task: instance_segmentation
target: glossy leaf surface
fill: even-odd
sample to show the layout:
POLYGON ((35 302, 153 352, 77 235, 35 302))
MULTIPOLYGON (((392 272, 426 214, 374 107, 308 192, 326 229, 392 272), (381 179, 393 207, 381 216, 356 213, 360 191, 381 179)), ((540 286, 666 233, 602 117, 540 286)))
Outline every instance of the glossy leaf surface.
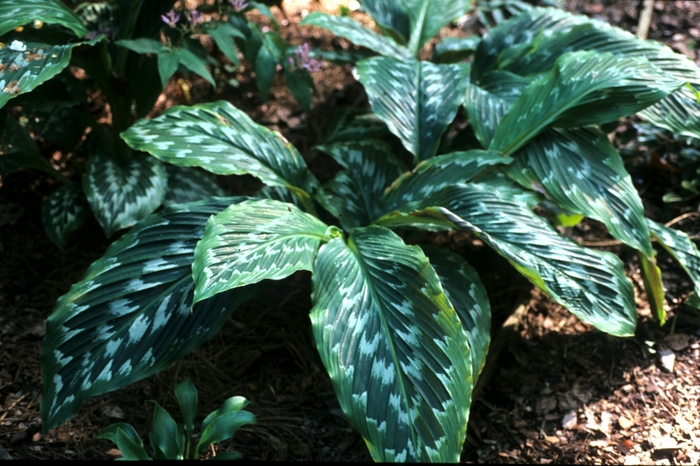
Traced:
POLYGON ((694 295, 700 295, 700 251, 695 244, 686 233, 663 225, 653 221, 647 220, 650 231, 653 237, 657 239, 662 246, 675 258, 690 278, 695 288, 694 295))
POLYGON ((191 269, 196 242, 202 237, 207 219, 212 215, 245 198, 215 198, 196 203, 170 207, 143 220, 124 236, 111 245, 103 257, 91 265, 83 279, 74 285, 68 293, 60 298, 47 323, 47 332, 41 349, 43 392, 41 407, 44 431, 48 431, 73 416, 88 398, 117 389, 162 370, 207 340, 219 330, 235 307, 251 295, 255 289, 247 288, 224 294, 193 306, 194 285, 191 269))
POLYGON ((399 138, 406 149, 413 154, 415 163, 430 158, 436 154, 442 134, 455 117, 458 108, 463 101, 468 80, 469 70, 468 65, 461 64, 449 65, 441 65, 413 60, 399 60, 388 57, 376 57, 358 62, 357 69, 361 82, 365 87, 373 112, 385 122, 393 134, 399 138))
POLYGON ((310 194, 317 185, 316 180, 311 176, 301 155, 277 133, 255 123, 243 112, 223 100, 189 107, 180 106, 171 108, 159 117, 149 120, 140 120, 121 135, 133 149, 145 151, 166 162, 182 166, 198 166, 216 174, 251 174, 268 185, 298 188, 310 194))
POLYGON ((388 145, 380 141, 364 141, 345 143, 318 147, 316 148, 331 155, 345 170, 341 171, 337 176, 323 187, 329 194, 327 202, 333 205, 333 210, 337 213, 343 227, 347 230, 357 227, 368 225, 379 212, 381 199, 384 191, 406 169, 393 156, 388 145))
POLYGON ((361 0, 360 3, 365 11, 373 18, 385 35, 392 37, 398 43, 405 44, 410 36, 410 22, 408 14, 400 1, 392 0, 361 0))
POLYGON ((353 230, 347 244, 339 237, 322 246, 314 263, 311 321, 319 353, 330 376, 340 404, 353 426, 361 433, 374 459, 378 461, 458 461, 465 435, 472 387, 471 357, 467 339, 457 314, 443 292, 439 278, 419 247, 406 245, 390 230, 376 226, 353 230))
MULTIPOLYGON (((196 448, 195 455, 197 457, 211 445, 231 438, 243 425, 256 423, 256 418, 251 412, 241 410, 248 404, 248 401, 241 397, 232 397, 225 402, 218 410, 208 415, 202 425, 202 436, 196 448)), ((236 452, 231 452, 239 456, 236 452)), ((219 455, 215 458, 219 460, 219 455)))
POLYGON ((79 18, 67 7, 59 0, 5 0, 0 3, 0 36, 18 27, 26 25, 36 20, 40 20, 48 24, 59 24, 73 31, 76 36, 82 37, 89 32, 82 24, 79 18))
POLYGON ((541 190, 561 208, 603 222, 612 235, 630 246, 641 251, 650 259, 653 255, 643 205, 620 156, 603 133, 593 129, 582 128, 574 130, 546 129, 514 155, 514 163, 504 168, 506 174, 527 188, 541 190))
POLYGON ((304 213, 293 205, 267 199, 263 200, 251 200, 232 205, 208 220, 203 239, 197 244, 192 271, 197 287, 195 293, 195 303, 224 291, 270 279, 275 280, 284 278, 299 270, 311 270, 313 261, 321 241, 325 238, 328 226, 311 215, 304 213))
POLYGON ((83 189, 93 213, 108 237, 119 230, 133 225, 154 211, 164 200, 167 184, 167 177, 165 169, 159 161, 151 157, 135 156, 124 164, 119 164, 101 153, 95 153, 88 160, 83 178, 83 189))
POLYGON ((422 47, 425 43, 439 32, 441 28, 449 23, 453 20, 465 14, 471 5, 471 0, 399 0, 403 5, 409 17, 411 31, 409 45, 408 47, 414 57, 417 57, 422 47))
MULTIPOLYGON (((518 199, 504 187, 491 182, 474 183, 449 187, 428 199, 408 205, 403 209, 409 217, 413 215, 410 210, 420 211, 432 207, 431 215, 436 217, 441 214, 445 220, 475 234, 504 257, 531 282, 545 291, 555 300, 583 320, 612 335, 629 336, 633 334, 636 323, 636 310, 632 286, 625 276, 621 261, 614 254, 587 249, 560 235, 541 218, 532 212, 526 203, 518 199)), ((518 191, 514 185, 509 190, 518 191)))
POLYGON ((558 58, 554 69, 528 86, 500 122, 489 148, 511 155, 538 134, 549 125, 567 127, 606 123, 637 112, 659 101, 681 87, 684 82, 664 74, 643 58, 619 58, 612 55, 592 52, 571 52, 558 58))
POLYGON ((422 249, 428 258, 439 278, 445 294, 457 313, 467 337, 471 351, 472 371, 474 382, 484 366, 490 342, 491 322, 491 310, 487 292, 476 271, 459 255, 448 250, 429 245, 420 245, 422 249))
POLYGON ((349 17, 345 17, 329 15, 321 12, 313 12, 306 16, 299 24, 321 27, 330 30, 334 35, 345 38, 355 44, 369 49, 382 55, 407 59, 411 56, 407 48, 402 46, 391 40, 378 34, 349 17))

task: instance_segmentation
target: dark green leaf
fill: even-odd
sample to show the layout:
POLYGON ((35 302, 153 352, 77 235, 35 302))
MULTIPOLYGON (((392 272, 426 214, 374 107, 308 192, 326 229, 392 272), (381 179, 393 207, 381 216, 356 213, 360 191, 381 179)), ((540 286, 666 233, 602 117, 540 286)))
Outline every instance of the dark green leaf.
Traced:
POLYGON ((381 203, 381 213, 387 213, 399 209, 409 202, 420 201, 438 192, 445 187, 458 183, 466 183, 492 166, 509 163, 513 160, 496 152, 476 150, 462 152, 456 152, 435 157, 422 162, 412 171, 404 174, 399 178, 386 190, 381 203))
POLYGON ((186 436, 186 440, 190 438, 194 430, 194 425, 196 417, 198 413, 198 393, 195 387, 189 378, 187 378, 182 382, 175 386, 175 394, 180 406, 182 417, 182 423, 186 436))
POLYGON ((581 126, 606 123, 634 113, 661 100, 682 86, 684 82, 663 74, 644 58, 619 58, 607 53, 603 54, 592 52, 570 52, 559 58, 554 69, 528 86, 501 121, 489 148, 511 155, 551 124, 562 127, 581 126))
POLYGON ((485 362, 490 343, 491 321, 491 310, 487 292, 475 270, 460 256, 448 250, 429 245, 421 245, 422 249, 428 258, 439 278, 445 294, 457 312, 468 340, 471 353, 473 379, 475 383, 483 367, 485 362))
POLYGON ((141 440, 135 430, 131 425, 124 423, 117 423, 106 428, 95 438, 102 439, 107 439, 116 443, 119 450, 122 454, 125 460, 133 461, 144 460, 151 460, 144 448, 141 440))
POLYGON ((43 201, 41 212, 42 222, 48 237, 62 250, 67 242, 69 235, 83 225, 88 218, 89 212, 85 196, 80 186, 72 183, 61 185, 50 195, 43 201))
POLYGON ((157 59, 158 61, 158 70, 161 81, 162 88, 165 89, 168 81, 177 70, 180 63, 180 49, 170 49, 166 48, 166 49, 158 53, 157 59))
POLYGON ((314 263, 311 321, 318 350, 331 379, 341 407, 354 427, 361 433, 375 461, 419 461, 458 462, 464 441, 472 388, 471 357, 468 341, 457 314, 444 293, 437 275, 420 248, 406 245, 395 233, 380 227, 354 229, 347 244, 339 237, 322 246, 314 263))
POLYGON ((169 48, 157 40, 145 38, 138 38, 140 39, 126 40, 121 40, 115 41, 115 44, 126 48, 140 54, 158 54, 169 48))
POLYGON ((407 13, 400 2, 395 0, 361 0, 360 3, 362 7, 376 22, 385 35, 388 35, 398 43, 405 45, 410 36, 410 21, 407 13))
POLYGON ((167 184, 167 176, 164 166, 156 159, 151 157, 135 156, 122 166, 99 152, 92 155, 88 160, 82 182, 83 188, 91 209, 107 236, 111 236, 114 232, 131 226, 151 213, 164 201, 167 184))
POLYGON ((408 48, 412 56, 417 57, 422 47, 425 43, 439 32, 442 27, 461 16, 465 14, 472 4, 471 0, 400 0, 409 17, 411 30, 408 48))
POLYGON ((87 399, 122 387, 162 370, 207 340, 219 330, 235 307, 250 296, 256 289, 248 288, 223 294, 193 306, 192 262, 196 243, 202 237, 207 219, 229 205, 246 198, 213 198, 202 202, 172 206, 143 220, 110 247, 102 258, 91 265, 84 278, 59 299, 55 310, 49 317, 41 354, 44 391, 41 403, 43 430, 48 431, 73 416, 87 399))
POLYGON ((192 266, 193 276, 196 283, 195 303, 227 290, 259 282, 266 279, 278 280, 286 277, 299 270, 310 270, 321 240, 325 238, 329 227, 315 217, 303 212, 293 205, 271 200, 252 200, 233 205, 208 220, 203 238, 195 248, 195 259, 192 266))
MULTIPOLYGON (((411 209, 420 211, 433 205, 432 214, 442 213, 443 217, 463 229, 474 233, 503 256, 519 271, 534 284, 544 290, 555 300, 583 320, 612 335, 629 336, 633 334, 636 321, 636 311, 633 288, 625 275, 621 261, 611 253, 589 250, 560 235, 546 222, 531 211, 527 204, 517 199, 502 186, 489 181, 449 187, 428 199, 405 207, 404 211, 409 213, 411 209)), ((512 184, 510 190, 518 190, 512 184)))
POLYGON ((182 203, 198 201, 208 197, 225 195, 224 191, 217 185, 214 179, 205 172, 193 167, 185 167, 169 164, 165 164, 168 179, 167 186, 167 190, 163 201, 163 205, 167 206, 178 203, 182 203))
POLYGON ((233 37, 237 37, 241 39, 245 40, 245 35, 229 23, 221 22, 212 24, 214 25, 207 28, 207 31, 215 42, 221 51, 231 62, 235 67, 240 67, 240 61, 238 57, 238 52, 233 37))
POLYGON ((184 437, 182 431, 182 427, 176 423, 170 414, 156 402, 154 402, 153 423, 153 427, 150 433, 150 439, 151 445, 156 453, 156 459, 180 460, 184 459, 184 437))
POLYGON ((352 19, 348 17, 333 16, 320 12, 314 12, 304 17, 300 24, 320 27, 330 30, 334 35, 342 37, 360 46, 365 47, 381 55, 396 57, 400 59, 408 59, 411 55, 408 49, 387 38, 383 37, 352 19))
POLYGON ((59 0, 6 0, 0 3, 0 36, 18 27, 31 23, 36 20, 40 20, 48 24, 59 24, 73 31, 75 35, 81 38, 89 32, 82 24, 79 18, 59 0))
POLYGON ((643 205, 620 156, 603 133, 594 129, 562 130, 548 129, 544 131, 514 155, 514 163, 503 169, 505 173, 525 187, 542 191, 561 208, 603 222, 614 237, 645 254, 649 258, 654 256, 645 219, 643 205))
POLYGON ((314 83, 308 71, 301 69, 290 70, 285 67, 284 74, 285 80, 289 89, 297 102, 306 114, 310 113, 310 109, 312 97, 311 91, 314 87, 314 83))
POLYGON ((256 417, 251 413, 241 409, 249 403, 241 397, 233 397, 234 403, 229 403, 225 402, 221 408, 207 417, 202 427, 203 431, 195 452, 195 457, 197 457, 211 445, 233 437, 240 427, 247 424, 252 424, 256 423, 256 417))
POLYGON ((641 111, 640 115, 656 126, 666 129, 678 136, 682 136, 700 139, 700 104, 696 99, 692 90, 685 88, 674 93, 656 104, 641 111))
POLYGON ((441 65, 413 60, 399 60, 388 57, 374 57, 358 63, 357 68, 361 83, 364 85, 374 113, 385 121, 391 132, 398 136, 403 144, 414 156, 415 163, 425 160, 435 155, 442 135, 455 116, 458 108, 463 101, 468 80, 469 68, 467 64, 441 65))
POLYGON ((207 68, 207 63, 206 59, 200 57, 191 51, 185 48, 181 48, 178 53, 180 64, 181 64, 196 74, 207 80, 212 86, 216 87, 216 83, 207 68))
POLYGON ((385 124, 371 112, 369 113, 363 111, 342 109, 336 114, 326 130, 321 143, 323 145, 328 145, 336 143, 358 141, 364 139, 382 139, 390 134, 385 124))
POLYGON ((337 213, 342 226, 347 230, 356 227, 368 225, 379 213, 381 197, 384 191, 405 169, 393 156, 388 145, 380 141, 359 141, 318 147, 316 148, 329 154, 341 165, 345 168, 330 182, 324 186, 326 192, 330 194, 328 201, 337 213))
POLYGON ((481 39, 477 36, 472 35, 467 37, 444 37, 436 46, 434 50, 434 60, 440 63, 453 63, 461 61, 473 55, 480 40, 481 39))

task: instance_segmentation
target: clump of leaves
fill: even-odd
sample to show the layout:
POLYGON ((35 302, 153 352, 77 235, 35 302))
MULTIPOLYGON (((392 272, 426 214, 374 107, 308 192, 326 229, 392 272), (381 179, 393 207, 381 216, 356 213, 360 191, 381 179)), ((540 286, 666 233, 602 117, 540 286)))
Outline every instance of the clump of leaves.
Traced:
MULTIPOLYGON (((175 394, 181 409, 182 423, 178 423, 161 405, 154 401, 153 427, 149 435, 151 446, 154 453, 153 459, 166 460, 198 459, 212 445, 233 437, 241 426, 257 422, 255 416, 243 409, 249 402, 241 397, 232 397, 226 400, 219 409, 211 413, 202 421, 199 441, 192 452, 191 449, 197 413, 198 393, 189 378, 175 386, 175 394)), ((103 430, 96 438, 107 439, 116 443, 125 460, 147 460, 151 459, 135 429, 127 423, 116 423, 103 430)), ((214 458, 221 460, 230 460, 243 458, 239 453, 233 451, 218 453, 214 458)))
POLYGON ((700 77, 697 66, 666 48, 589 19, 553 9, 532 9, 493 28, 477 44, 472 62, 430 63, 413 58, 433 29, 467 10, 469 2, 404 0, 400 2, 362 2, 384 7, 382 27, 401 32, 407 46, 372 32, 367 43, 392 48, 391 56, 376 56, 357 62, 357 76, 365 87, 374 115, 391 135, 400 142, 398 153, 384 140, 350 140, 342 130, 333 133, 347 140, 319 146, 344 169, 322 186, 295 148, 278 134, 260 126, 226 101, 171 109, 158 118, 138 122, 121 135, 132 149, 146 151, 163 162, 188 167, 196 166, 219 175, 251 174, 267 185, 256 197, 211 198, 193 203, 175 204, 143 220, 112 246, 60 300, 49 318, 42 353, 44 392, 41 409, 45 430, 71 417, 88 397, 110 391, 159 371, 216 333, 234 309, 270 280, 280 280, 300 270, 312 271, 311 325, 318 350, 348 420, 362 435, 374 459, 385 461, 458 461, 464 441, 473 388, 489 347, 490 304, 478 274, 461 255, 427 244, 410 244, 405 238, 411 230, 468 231, 508 260, 521 274, 582 320, 616 337, 633 335, 636 323, 635 294, 620 259, 611 253, 588 249, 563 236, 532 209, 547 199, 563 210, 601 221, 616 238, 638 251, 652 303, 663 322, 663 289, 651 242, 653 236, 678 259, 700 291, 700 252, 685 234, 646 219, 638 196, 615 148, 598 126, 638 112, 656 119, 654 107, 673 100, 682 109, 692 109, 695 101, 684 98, 685 84, 700 77), (473 142, 442 145, 443 134, 462 106, 468 116, 473 142), (417 7, 402 12, 393 7, 406 4, 417 7))

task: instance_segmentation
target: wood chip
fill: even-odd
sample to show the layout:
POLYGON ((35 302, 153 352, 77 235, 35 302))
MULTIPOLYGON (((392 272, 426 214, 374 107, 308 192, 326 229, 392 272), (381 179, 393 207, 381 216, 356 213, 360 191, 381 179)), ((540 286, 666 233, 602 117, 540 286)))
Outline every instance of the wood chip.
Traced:
POLYGON ((664 368, 670 372, 673 372, 675 361, 675 353, 671 350, 667 350, 665 349, 658 352, 661 363, 664 368))
POLYGON ((562 420, 562 427, 570 430, 575 428, 577 424, 577 415, 575 410, 572 410, 565 414, 562 420))

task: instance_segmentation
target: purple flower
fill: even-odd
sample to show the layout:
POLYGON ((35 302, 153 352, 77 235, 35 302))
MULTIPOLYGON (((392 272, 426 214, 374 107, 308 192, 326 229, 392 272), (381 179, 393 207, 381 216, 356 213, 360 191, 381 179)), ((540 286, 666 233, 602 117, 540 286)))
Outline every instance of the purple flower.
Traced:
POLYGON ((202 22, 203 20, 203 15, 202 13, 198 11, 193 9, 188 11, 187 15, 190 22, 190 27, 193 28, 198 24, 202 22))
POLYGON ((248 4, 245 0, 230 0, 231 3, 233 7, 236 12, 239 12, 243 10, 249 6, 249 2, 248 4))
POLYGON ((293 62, 290 58, 289 62, 293 68, 294 63, 298 68, 307 70, 309 72, 315 72, 320 71, 322 66, 322 62, 310 57, 310 47, 308 43, 304 43, 304 44, 298 47, 294 53, 294 57, 293 62))
POLYGON ((168 15, 161 15, 162 20, 171 27, 176 27, 176 23, 180 20, 180 15, 176 13, 175 12, 174 10, 170 10, 167 14, 168 15))

